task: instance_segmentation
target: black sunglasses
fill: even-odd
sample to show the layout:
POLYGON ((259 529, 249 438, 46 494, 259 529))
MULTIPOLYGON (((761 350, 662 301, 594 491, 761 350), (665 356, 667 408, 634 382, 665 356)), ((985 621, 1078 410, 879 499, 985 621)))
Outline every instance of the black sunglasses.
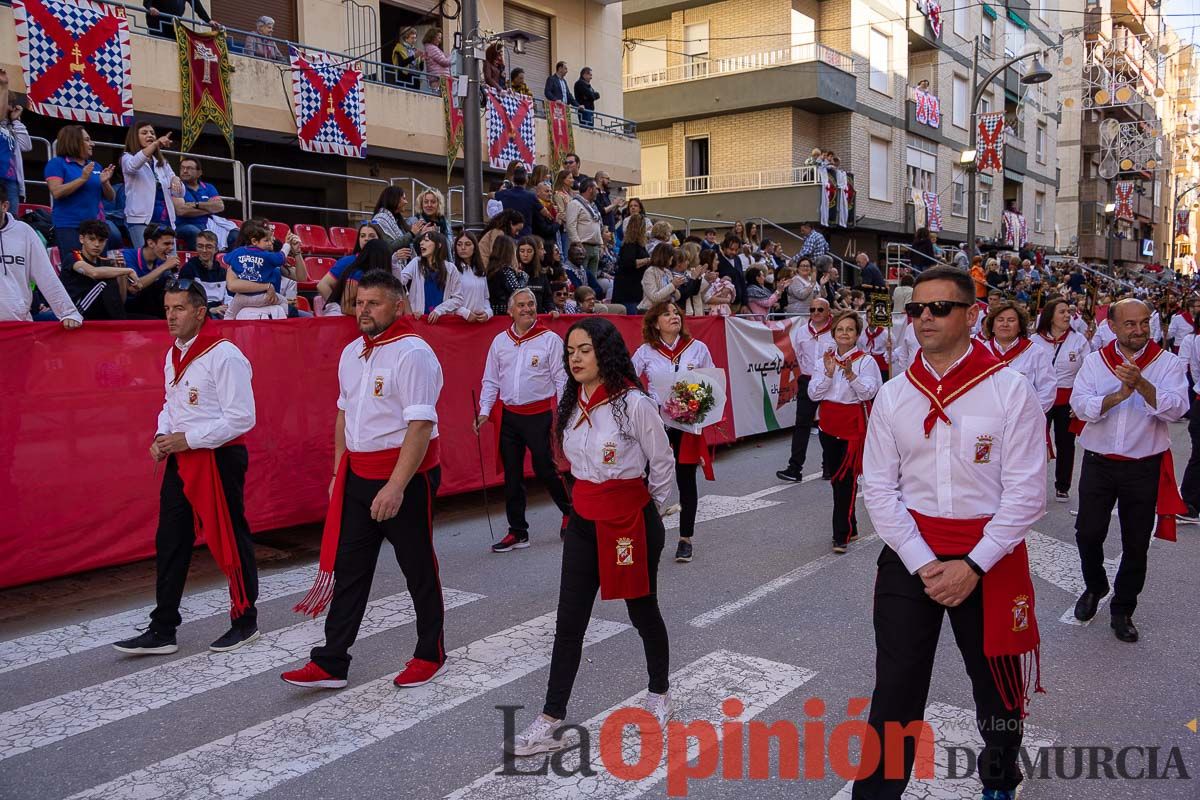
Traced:
POLYGON ((942 318, 947 316, 956 308, 968 308, 973 304, 959 301, 939 300, 925 303, 913 302, 905 304, 904 309, 907 316, 913 319, 920 318, 927 307, 933 317, 942 318))
POLYGON ((171 292, 178 292, 189 291, 194 284, 194 280, 190 278, 170 280, 166 286, 166 291, 171 292))

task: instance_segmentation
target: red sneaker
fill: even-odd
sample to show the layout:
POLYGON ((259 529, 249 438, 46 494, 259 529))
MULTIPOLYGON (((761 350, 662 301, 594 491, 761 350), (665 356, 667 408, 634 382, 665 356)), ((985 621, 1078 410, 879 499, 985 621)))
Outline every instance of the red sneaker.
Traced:
POLYGON ((400 688, 410 688, 419 686, 429 682, 442 668, 444 661, 442 664, 417 658, 413 658, 407 663, 405 668, 394 680, 394 685, 400 688))
POLYGON ((313 662, 309 662, 303 668, 283 673, 281 677, 285 682, 297 686, 308 688, 328 688, 333 689, 344 688, 347 684, 347 680, 335 678, 313 662))

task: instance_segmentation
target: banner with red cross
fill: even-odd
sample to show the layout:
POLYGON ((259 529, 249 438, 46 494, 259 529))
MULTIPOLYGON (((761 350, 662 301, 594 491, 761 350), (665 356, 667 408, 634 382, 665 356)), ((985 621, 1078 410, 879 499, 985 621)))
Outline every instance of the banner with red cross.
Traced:
POLYGON ((940 108, 940 102, 936 95, 919 89, 914 89, 915 117, 917 122, 935 128, 940 128, 941 117, 940 108))
POLYGON ((1122 219, 1133 220, 1135 216, 1133 206, 1132 198, 1134 190, 1134 183, 1131 181, 1117 181, 1114 187, 1115 199, 1115 216, 1122 219))
POLYGON ((224 31, 207 32, 193 31, 181 22, 174 25, 179 55, 181 111, 181 150, 189 152, 208 121, 214 123, 225 137, 232 157, 234 150, 233 106, 230 87, 230 75, 233 70, 229 57, 227 38, 224 31))
POLYGON ((307 151, 361 158, 365 158, 367 149, 366 132, 365 95, 361 71, 347 67, 344 60, 335 61, 328 53, 303 51, 289 46, 297 135, 301 148, 307 151))
POLYGON ((978 137, 976 163, 976 169, 981 172, 1002 171, 1004 124, 1004 112, 991 112, 978 115, 978 137))
POLYGON ((129 28, 124 8, 86 0, 14 0, 13 7, 18 52, 28 95, 28 108, 40 114, 65 120, 120 126, 131 125, 133 118, 133 99, 130 60, 129 28))
POLYGON ((942 216, 938 194, 933 192, 922 192, 922 200, 926 209, 926 226, 930 232, 934 232, 942 230, 942 216))
POLYGON ((536 139, 535 134, 533 97, 506 91, 497 91, 489 87, 487 91, 487 104, 486 123, 489 163, 493 168, 506 169, 510 161, 518 161, 531 171, 535 162, 536 139))
POLYGON ((1188 231, 1190 218, 1190 209, 1181 209, 1176 211, 1175 219, 1176 231, 1175 236, 1186 235, 1188 231))
POLYGON ((549 147, 549 165, 552 173, 557 173, 562 167, 566 154, 574 150, 573 129, 570 118, 570 112, 566 103, 559 101, 548 101, 546 105, 549 147))

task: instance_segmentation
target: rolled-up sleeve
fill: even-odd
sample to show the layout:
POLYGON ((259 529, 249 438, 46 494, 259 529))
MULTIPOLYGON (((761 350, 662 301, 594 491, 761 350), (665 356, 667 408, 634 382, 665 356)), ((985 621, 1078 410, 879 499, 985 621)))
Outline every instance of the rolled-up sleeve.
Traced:
POLYGON ((399 360, 398 367, 400 400, 404 408, 404 419, 407 424, 416 421, 427 421, 435 423, 438 421, 436 406, 443 383, 442 370, 436 356, 430 351, 423 349, 413 349, 399 360))

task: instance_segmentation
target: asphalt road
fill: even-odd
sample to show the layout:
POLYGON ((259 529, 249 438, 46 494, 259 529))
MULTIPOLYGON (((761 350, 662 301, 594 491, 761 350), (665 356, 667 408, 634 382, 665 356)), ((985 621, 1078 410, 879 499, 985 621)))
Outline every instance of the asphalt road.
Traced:
MULTIPOLYGON (((830 755, 856 698, 869 697, 875 671, 870 595, 880 543, 862 512, 862 537, 844 557, 830 554, 831 493, 826 483, 780 484, 773 475, 786 462, 787 434, 742 443, 719 454, 717 483, 703 483, 695 562, 675 565, 671 530, 658 585, 670 636, 676 720, 711 720, 705 731, 721 741, 720 761, 703 754, 694 771, 715 768, 716 775, 687 780, 677 754, 669 772, 651 756, 635 778, 623 781, 604 768, 599 745, 602 721, 646 687, 641 644, 620 603, 598 601, 568 717, 588 729, 593 775, 500 775, 504 712, 497 706, 524 706, 514 716, 520 728, 540 709, 547 674, 560 561, 556 511, 539 489, 532 494, 532 548, 494 556, 480 493, 440 500, 435 532, 446 593, 448 669, 419 690, 395 690, 390 680, 410 656, 415 634, 403 578, 384 550, 350 675, 351 687, 340 692, 306 692, 281 683, 278 673, 303 663, 322 626, 290 612, 311 579, 320 534, 315 527, 264 534, 259 549, 263 581, 259 642, 236 653, 210 656, 205 647, 226 628, 222 582, 205 553, 193 565, 177 655, 142 659, 120 656, 106 644, 131 633, 153 600, 153 565, 146 563, 0 592, 0 797, 7 798, 387 798, 658 798, 684 790, 698 798, 836 798, 847 783, 824 758, 824 777, 781 780, 779 750, 768 751, 769 780, 747 778, 753 755, 739 768, 737 735, 751 740, 750 725, 723 726, 722 700, 735 696, 755 723, 791 722, 805 755, 825 746, 803 723, 823 722, 830 755)), ((1185 726, 1200 714, 1196 577, 1200 559, 1200 526, 1180 526, 1180 541, 1152 546, 1148 581, 1136 617, 1143 639, 1133 646, 1114 639, 1104 610, 1086 627, 1065 621, 1081 586, 1069 504, 1052 503, 1030 543, 1041 632, 1044 694, 1034 697, 1026 733, 1031 758, 1045 745, 1049 777, 1025 781, 1022 799, 1200 798, 1200 737, 1185 726), (1087 778, 1091 747, 1126 751, 1124 773, 1152 770, 1166 779, 1087 778), (1082 778, 1069 777, 1078 754, 1084 757, 1082 778)), ((946 624, 928 705, 938 763, 934 778, 910 785, 912 798, 978 798, 978 782, 946 773, 946 748, 975 746, 971 691, 946 624)), ((1186 430, 1174 429, 1179 472, 1188 454, 1186 430)), ((490 496, 495 534, 503 535, 502 504, 490 496)), ((578 767, 577 751, 561 760, 561 772, 578 767)), ((820 463, 815 437, 809 452, 809 471, 820 463)), ((1113 535, 1107 553, 1119 556, 1119 537, 1113 535)))

